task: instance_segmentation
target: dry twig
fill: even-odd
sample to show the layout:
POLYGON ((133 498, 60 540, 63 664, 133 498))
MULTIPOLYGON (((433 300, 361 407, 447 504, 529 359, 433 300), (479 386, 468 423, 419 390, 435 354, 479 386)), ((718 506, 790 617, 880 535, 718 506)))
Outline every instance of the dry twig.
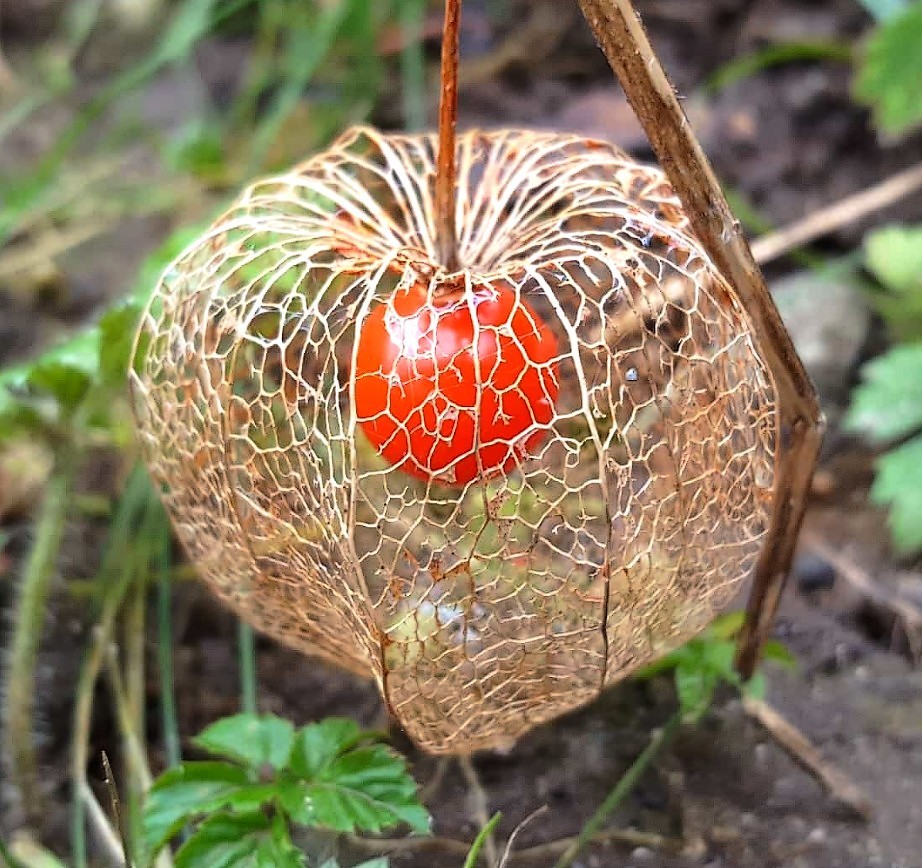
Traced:
POLYGON ((782 229, 764 235, 754 240, 751 249, 756 262, 764 264, 780 257, 793 250, 882 209, 917 191, 922 189, 922 163, 896 174, 870 187, 814 212, 782 229))
POLYGON ((851 779, 824 759, 817 748, 798 729, 764 701, 750 697, 744 697, 743 706, 748 716, 760 724, 794 761, 821 783, 835 800, 863 819, 868 820, 872 817, 873 809, 869 799, 851 779))

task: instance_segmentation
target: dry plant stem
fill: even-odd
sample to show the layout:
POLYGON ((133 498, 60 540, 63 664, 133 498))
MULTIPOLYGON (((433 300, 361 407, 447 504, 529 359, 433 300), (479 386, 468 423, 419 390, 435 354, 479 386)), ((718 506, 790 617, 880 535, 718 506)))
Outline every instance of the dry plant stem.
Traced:
MULTIPOLYGON (((396 838, 367 838, 348 834, 345 838, 356 849, 373 855, 406 853, 428 850, 438 850, 457 855, 468 855, 471 846, 470 842, 440 836, 396 838)), ((602 830, 593 836, 590 843, 612 842, 634 847, 642 847, 667 853, 678 854, 682 848, 682 841, 653 833, 649 833, 628 828, 602 830)), ((511 852, 509 861, 513 862, 526 860, 535 861, 556 856, 573 845, 577 837, 566 837, 511 852)))
POLYGON ((795 727, 764 701, 744 696, 743 703, 746 714, 759 723, 788 754, 795 762, 820 781, 834 799, 864 820, 870 820, 873 814, 871 802, 859 787, 841 771, 825 761, 815 746, 795 727))
POLYGON ((855 222, 906 197, 922 188, 922 163, 900 172, 875 185, 816 211, 780 230, 766 234, 753 241, 751 249, 754 259, 761 264, 769 262, 842 227, 855 222))
POLYGON ((456 199, 455 137, 456 133, 458 74, 461 4, 461 0, 446 0, 441 59, 441 80, 438 132, 438 151, 435 187, 435 204, 436 238, 439 260, 449 272, 457 270, 457 229, 455 221, 456 199))
POLYGON ((771 625, 790 564, 820 443, 823 423, 814 389, 788 335, 739 224, 733 216, 723 192, 629 0, 577 0, 639 120, 688 217, 694 231, 709 257, 736 290, 752 322, 778 392, 779 416, 774 513, 765 544, 757 564, 745 624, 740 636, 737 666, 744 678, 750 678, 771 625))
MULTIPOLYGON (((491 822, 487 795, 481 783, 478 775, 469 756, 460 756, 457 761, 468 785, 473 804, 474 818, 479 828, 485 828, 491 822)), ((484 858, 489 868, 497 868, 498 852, 494 836, 491 832, 485 839, 483 848, 484 858)))
POLYGON ((130 865, 131 861, 130 848, 121 811, 120 800, 115 778, 106 752, 102 751, 101 758, 105 775, 105 784, 110 798, 110 814, 119 833, 123 857, 125 862, 130 865))
POLYGON ((125 866, 125 862, 121 840, 110 824, 105 812, 86 781, 82 780, 76 784, 77 791, 76 795, 87 812, 91 826, 96 832, 100 843, 108 854, 108 863, 115 866, 125 866))
POLYGON ((506 868, 513 855, 513 849, 516 840, 520 833, 536 818, 549 810, 548 805, 543 805, 535 810, 519 823, 514 829, 508 839, 499 864, 499 868, 506 868))

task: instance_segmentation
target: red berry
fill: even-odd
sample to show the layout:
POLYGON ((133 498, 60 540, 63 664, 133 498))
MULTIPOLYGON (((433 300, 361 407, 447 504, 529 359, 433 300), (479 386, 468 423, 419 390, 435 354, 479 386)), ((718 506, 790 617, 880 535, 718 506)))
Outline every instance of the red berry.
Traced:
POLYGON ((354 394, 357 419, 370 442, 396 467, 419 478, 459 486, 511 470, 539 446, 554 415, 559 386, 557 376, 557 341, 548 326, 518 292, 508 286, 482 283, 469 290, 438 297, 421 284, 396 290, 391 299, 374 307, 359 328, 354 394))

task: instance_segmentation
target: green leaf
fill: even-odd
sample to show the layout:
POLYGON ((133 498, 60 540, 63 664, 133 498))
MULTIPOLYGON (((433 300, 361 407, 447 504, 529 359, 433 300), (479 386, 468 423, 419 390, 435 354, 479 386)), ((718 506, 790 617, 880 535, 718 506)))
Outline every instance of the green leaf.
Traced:
POLYGON ((234 716, 223 718, 205 729, 194 741, 201 748, 213 754, 226 756, 258 770, 267 765, 277 770, 287 767, 294 740, 294 727, 290 722, 273 715, 238 714, 234 716))
POLYGON ((727 640, 702 640, 702 660, 705 667, 717 677, 732 684, 739 685, 741 679, 734 666, 736 651, 736 646, 734 642, 727 640))
POLYGON ((279 789, 279 800, 293 820, 304 825, 324 827, 344 831, 360 830, 374 832, 402 823, 421 834, 428 833, 430 824, 429 814, 418 800, 415 783, 409 774, 403 759, 381 744, 366 745, 360 744, 369 737, 352 721, 332 718, 305 727, 298 732, 292 752, 290 771, 301 780, 289 780, 279 789))
POLYGON ((302 728, 297 734, 291 757, 291 769, 297 775, 307 780, 321 778, 329 766, 337 757, 357 744, 364 736, 360 727, 352 720, 341 718, 327 718, 317 723, 310 724, 302 728))
POLYGON ((886 290, 868 293, 869 300, 885 320, 893 337, 901 341, 905 341, 922 338, 922 226, 907 226, 893 225, 871 232, 866 236, 864 246, 865 264, 886 290))
POLYGON ((763 659, 773 661, 788 669, 794 670, 797 666, 797 660, 791 651, 781 642, 777 640, 769 640, 764 644, 762 652, 763 659))
POLYGON ((922 0, 917 0, 912 5, 878 26, 867 43, 863 60, 860 64, 854 86, 855 98, 872 108, 874 120, 879 129, 889 134, 902 135, 922 122, 922 36, 922 0))
POLYGON ((192 818, 218 810, 231 807, 242 812, 251 811, 272 798, 275 791, 272 785, 252 785, 246 771, 238 766, 223 762, 187 762, 166 772, 157 779, 146 797, 143 813, 142 826, 145 843, 154 851, 158 850, 192 818))
POLYGON ((277 824, 261 811, 243 814, 218 814, 204 821, 197 830, 183 845, 176 854, 176 868, 262 868, 300 868, 305 864, 303 855, 294 847, 283 824, 281 835, 277 824))
POLYGON ((914 226, 890 225, 871 232, 865 237, 864 244, 866 264, 876 277, 889 289, 895 292, 904 293, 910 290, 922 292, 922 226, 914 226))
POLYGON ((720 615, 708 627, 705 634, 705 637, 723 640, 733 639, 740 631, 744 624, 745 618, 745 614, 743 610, 739 610, 720 615))
POLYGON ((49 350, 32 363, 27 376, 27 385, 32 390, 52 396, 64 410, 75 410, 86 395, 98 374, 98 332, 94 327, 84 331, 65 342, 49 350))
POLYGON ((882 443, 911 434, 922 428, 922 342, 896 347, 865 365, 862 371, 863 382, 853 393, 852 405, 845 419, 846 427, 864 432, 876 442, 882 443))
POLYGON ((895 547, 900 553, 907 554, 922 550, 922 435, 884 454, 878 461, 876 478, 871 490, 872 499, 876 502, 890 507, 889 522, 895 547))
POLYGON ((743 693, 748 697, 761 700, 765 698, 767 686, 764 673, 760 672, 756 672, 749 681, 745 682, 742 687, 743 693))
POLYGON ((683 719, 689 722, 694 722, 700 719, 710 706, 717 683, 717 677, 702 663, 696 663, 688 659, 683 659, 676 668, 674 675, 677 694, 683 719))
POLYGON ((141 311, 139 303, 132 301, 126 301, 104 313, 99 322, 99 338, 98 345, 100 378, 105 385, 111 388, 120 390, 125 387, 130 356, 141 311))

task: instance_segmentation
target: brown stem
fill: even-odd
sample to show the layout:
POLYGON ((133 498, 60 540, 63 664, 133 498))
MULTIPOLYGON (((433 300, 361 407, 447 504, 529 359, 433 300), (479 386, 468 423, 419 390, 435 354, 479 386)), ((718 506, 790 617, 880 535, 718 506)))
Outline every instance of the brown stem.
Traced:
POLYGON ((442 47, 440 80, 441 86, 438 131, 438 148, 435 189, 436 242, 440 261, 450 273, 458 268, 455 214, 456 199, 455 140, 456 130, 460 19, 461 15, 461 0, 446 0, 442 47))
POLYGON ((824 424, 814 389, 788 335, 739 224, 733 216, 723 192, 629 0, 578 0, 584 15, 618 79, 689 218, 692 229, 712 261, 734 287, 753 324, 761 350, 775 382, 778 408, 775 505, 771 523, 756 570, 737 664, 744 676, 751 673, 770 625, 789 568, 806 501, 806 496, 824 424))

